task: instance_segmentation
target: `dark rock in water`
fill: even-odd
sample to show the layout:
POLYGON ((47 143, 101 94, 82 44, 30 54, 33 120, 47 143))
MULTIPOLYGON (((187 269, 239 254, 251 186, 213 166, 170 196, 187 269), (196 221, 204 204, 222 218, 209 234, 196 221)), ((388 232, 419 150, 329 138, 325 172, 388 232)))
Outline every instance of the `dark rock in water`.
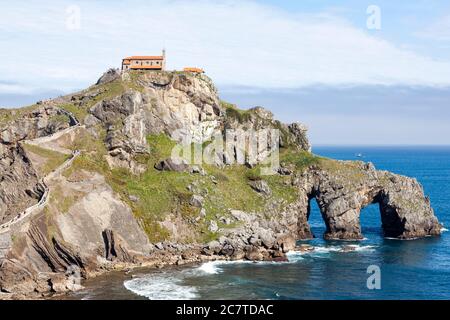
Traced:
POLYGON ((120 77, 120 70, 111 68, 102 75, 98 80, 96 84, 97 85, 98 85, 110 82, 115 80, 120 77))
POLYGON ((287 262, 289 261, 286 255, 279 251, 275 251, 272 255, 271 261, 276 262, 287 262))
POLYGON ((306 196, 310 199, 316 198, 327 228, 325 238, 330 239, 359 240, 363 238, 360 225, 360 210, 373 202, 379 204, 381 216, 381 221, 385 236, 402 239, 409 239, 440 234, 442 226, 436 218, 428 200, 425 196, 421 185, 414 179, 382 171, 377 171, 372 165, 359 162, 343 162, 333 161, 320 168, 314 168, 308 171, 306 179, 309 186, 306 196))
POLYGON ((296 240, 292 235, 288 234, 285 234, 278 237, 277 242, 278 246, 281 248, 284 253, 286 253, 294 249, 296 245, 296 240))

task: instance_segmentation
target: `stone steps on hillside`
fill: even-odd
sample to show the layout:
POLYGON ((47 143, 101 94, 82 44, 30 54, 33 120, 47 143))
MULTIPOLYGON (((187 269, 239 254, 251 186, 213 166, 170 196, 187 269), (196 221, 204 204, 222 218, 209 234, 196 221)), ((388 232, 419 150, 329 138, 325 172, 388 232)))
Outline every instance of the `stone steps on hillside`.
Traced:
POLYGON ((11 237, 9 232, 4 232, 6 233, 0 233, 0 261, 3 259, 10 248, 11 244, 11 237))

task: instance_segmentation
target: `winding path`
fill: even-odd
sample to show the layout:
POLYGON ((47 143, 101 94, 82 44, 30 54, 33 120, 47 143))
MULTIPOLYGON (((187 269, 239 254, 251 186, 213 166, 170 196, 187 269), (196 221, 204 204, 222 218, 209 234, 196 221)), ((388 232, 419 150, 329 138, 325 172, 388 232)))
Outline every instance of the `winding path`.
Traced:
MULTIPOLYGON (((30 216, 34 213, 39 211, 47 204, 50 194, 50 190, 46 182, 47 181, 59 175, 67 168, 68 168, 80 153, 80 150, 74 150, 71 155, 72 156, 37 183, 45 190, 38 202, 32 206, 27 208, 9 221, 0 225, 0 235, 9 231, 12 226, 30 216)), ((30 140, 25 140, 22 142, 37 145, 38 145, 44 142, 48 142, 57 139, 63 135, 68 133, 82 126, 73 114, 63 109, 59 109, 60 112, 66 114, 70 119, 70 127, 55 133, 51 135, 30 140)), ((3 249, 0 246, 0 251, 3 249)))

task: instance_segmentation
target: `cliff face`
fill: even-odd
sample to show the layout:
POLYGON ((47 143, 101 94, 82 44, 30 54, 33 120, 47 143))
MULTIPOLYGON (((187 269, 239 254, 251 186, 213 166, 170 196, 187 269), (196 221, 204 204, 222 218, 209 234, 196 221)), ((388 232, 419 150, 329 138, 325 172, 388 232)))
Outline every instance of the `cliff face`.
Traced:
POLYGON ((359 217, 360 210, 371 203, 379 203, 381 220, 385 236, 406 239, 440 234, 441 228, 419 183, 413 179, 377 170, 372 165, 359 162, 344 162, 321 158, 311 154, 306 127, 298 123, 286 125, 274 119, 270 112, 260 107, 240 111, 236 106, 220 101, 213 83, 207 76, 178 72, 109 72, 95 85, 81 92, 14 112, 2 111, 0 142, 0 166, 2 174, 0 185, 0 290, 8 292, 42 292, 75 290, 79 284, 71 282, 73 273, 78 272, 84 279, 104 270, 146 264, 181 263, 212 259, 284 260, 286 252, 294 248, 296 240, 313 237, 308 223, 310 202, 317 201, 327 228, 325 238, 330 239, 362 239, 359 217), (170 156, 178 142, 187 142, 194 149, 199 146, 212 149, 213 161, 178 161, 170 156), (241 151, 238 143, 249 144, 248 131, 275 130, 280 134, 275 146, 267 141, 257 143, 254 154, 241 151), (261 170, 273 150, 278 148, 279 156, 271 175, 264 175, 261 170), (211 147, 217 137, 235 141, 234 147, 220 150, 211 147), (231 131, 235 134, 231 137, 226 134, 231 131))
POLYGON ((50 107, 36 106, 27 110, 1 110, 0 117, 0 170, 1 174, 0 187, 0 224, 6 222, 14 217, 19 212, 37 202, 42 193, 35 170, 26 155, 20 142, 26 140, 46 136, 66 128, 70 126, 70 119, 64 114, 57 109, 50 107))

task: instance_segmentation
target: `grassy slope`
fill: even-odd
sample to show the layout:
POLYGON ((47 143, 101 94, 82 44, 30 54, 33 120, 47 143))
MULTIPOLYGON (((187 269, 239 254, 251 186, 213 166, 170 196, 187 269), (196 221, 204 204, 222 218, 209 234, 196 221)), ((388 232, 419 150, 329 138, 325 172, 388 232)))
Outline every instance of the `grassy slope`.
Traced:
MULTIPOLYGON (((198 216, 200 209, 192 207, 188 204, 190 197, 194 194, 186 187, 193 184, 197 194, 202 194, 205 198, 206 217, 197 226, 193 226, 192 240, 206 241, 218 237, 207 230, 209 220, 218 220, 229 215, 229 209, 243 210, 249 212, 261 212, 272 199, 279 199, 283 207, 296 199, 295 189, 289 185, 289 177, 275 176, 265 176, 264 178, 269 184, 273 192, 272 198, 267 199, 253 191, 248 184, 249 178, 256 174, 257 170, 247 168, 241 165, 232 166, 222 169, 212 166, 205 166, 208 175, 202 176, 197 174, 157 171, 153 166, 159 161, 169 157, 174 143, 164 134, 148 136, 150 151, 149 155, 142 155, 136 160, 147 165, 147 170, 142 174, 137 176, 124 169, 110 169, 103 157, 107 150, 96 148, 95 152, 84 153, 74 161, 73 166, 64 173, 67 177, 75 170, 84 169, 90 171, 97 171, 104 175, 111 186, 132 209, 135 215, 140 221, 144 229, 152 241, 160 241, 168 238, 169 233, 157 223, 163 220, 170 213, 177 212, 188 220, 198 216), (135 202, 130 200, 130 196, 136 196, 139 200, 135 202)), ((219 226, 223 227, 227 226, 218 221, 219 226)))

